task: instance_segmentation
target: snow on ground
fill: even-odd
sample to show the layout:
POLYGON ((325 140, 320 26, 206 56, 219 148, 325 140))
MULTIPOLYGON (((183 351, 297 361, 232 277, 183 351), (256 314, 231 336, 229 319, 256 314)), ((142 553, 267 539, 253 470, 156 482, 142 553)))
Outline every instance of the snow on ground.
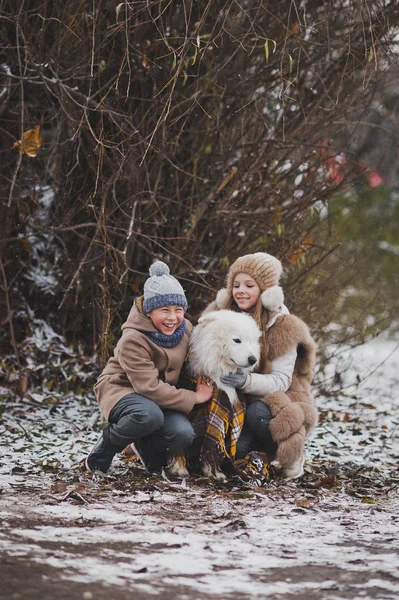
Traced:
POLYGON ((307 471, 301 480, 287 483, 273 478, 265 488, 241 488, 194 478, 178 482, 148 475, 140 467, 117 460, 108 477, 93 477, 80 469, 79 463, 98 434, 100 423, 92 397, 66 395, 62 402, 9 399, 1 421, 0 514, 0 552, 9 576, 2 590, 8 599, 19 593, 25 598, 49 597, 82 598, 175 598, 182 599, 209 598, 288 598, 334 600, 342 598, 399 599, 399 462, 398 394, 399 352, 397 340, 377 339, 361 347, 340 353, 329 367, 317 397, 321 423, 307 444, 307 471), (30 574, 24 579, 18 573, 30 574))
POLYGON ((316 401, 321 414, 320 426, 310 442, 313 456, 332 457, 355 461, 370 468, 397 468, 399 453, 399 340, 382 337, 354 349, 339 352, 327 369, 325 385, 316 401), (340 392, 334 391, 338 388, 340 392))

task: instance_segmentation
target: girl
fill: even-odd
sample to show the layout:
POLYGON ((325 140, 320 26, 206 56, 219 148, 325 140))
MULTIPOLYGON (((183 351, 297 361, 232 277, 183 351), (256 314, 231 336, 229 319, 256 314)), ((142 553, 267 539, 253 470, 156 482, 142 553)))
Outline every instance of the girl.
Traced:
POLYGON ((256 321, 262 332, 261 344, 262 348, 261 360, 256 373, 245 374, 239 370, 221 379, 223 383, 239 389, 244 393, 247 404, 243 428, 237 442, 235 458, 243 458, 252 450, 262 450, 267 452, 270 461, 277 459, 282 467, 285 480, 302 477, 304 464, 303 451, 305 437, 317 423, 317 414, 310 388, 312 380, 316 346, 305 323, 290 313, 285 306, 282 288, 278 286, 282 268, 280 261, 267 253, 258 252, 240 257, 231 266, 227 274, 226 287, 218 292, 216 299, 205 311, 227 309, 249 313, 256 321))
POLYGON ((139 456, 149 471, 160 471, 176 453, 190 444, 194 437, 194 430, 187 416, 195 405, 207 402, 212 397, 212 386, 198 383, 196 392, 175 387, 188 350, 189 337, 192 327, 191 323, 184 318, 187 302, 182 286, 169 272, 169 266, 158 260, 150 267, 150 276, 144 284, 144 295, 136 299, 127 320, 122 326, 122 335, 109 361, 94 387, 99 406, 108 423, 86 460, 86 468, 90 471, 107 472, 115 455, 133 442, 135 446, 134 450, 139 456))

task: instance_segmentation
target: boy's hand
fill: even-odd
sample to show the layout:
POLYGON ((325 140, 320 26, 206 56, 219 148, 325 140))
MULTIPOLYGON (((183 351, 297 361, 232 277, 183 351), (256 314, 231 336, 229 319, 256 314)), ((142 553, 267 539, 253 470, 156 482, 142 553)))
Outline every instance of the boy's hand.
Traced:
POLYGON ((210 383, 202 383, 198 382, 197 384, 196 393, 196 404, 200 404, 204 403, 208 401, 212 398, 213 392, 213 385, 210 383))

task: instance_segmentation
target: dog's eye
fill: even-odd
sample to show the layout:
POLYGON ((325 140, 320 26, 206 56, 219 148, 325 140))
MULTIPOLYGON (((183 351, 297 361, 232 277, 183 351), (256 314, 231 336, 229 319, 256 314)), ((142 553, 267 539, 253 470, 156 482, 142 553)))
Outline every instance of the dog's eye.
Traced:
POLYGON ((241 340, 238 338, 234 338, 233 340, 234 342, 239 344, 240 342, 241 344, 241 340))

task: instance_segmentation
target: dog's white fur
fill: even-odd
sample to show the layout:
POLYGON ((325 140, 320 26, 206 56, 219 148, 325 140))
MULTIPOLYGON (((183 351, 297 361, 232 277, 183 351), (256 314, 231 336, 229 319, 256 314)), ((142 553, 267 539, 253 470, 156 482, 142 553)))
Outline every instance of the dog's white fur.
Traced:
MULTIPOLYGON (((220 310, 207 313, 199 319, 198 324, 193 330, 190 341, 190 356, 189 361, 190 369, 193 374, 206 377, 216 383, 217 387, 225 392, 233 405, 237 400, 236 390, 232 387, 222 384, 220 378, 239 369, 245 372, 250 372, 255 368, 260 358, 260 344, 259 340, 261 333, 254 319, 245 313, 239 313, 229 310, 220 310)), ((209 477, 213 476, 219 479, 225 479, 225 475, 218 470, 214 472, 209 464, 202 464, 203 475, 209 477)), ((187 471, 175 462, 169 469, 170 475, 184 476, 188 475, 187 471)))
POLYGON ((228 310, 220 310, 207 313, 199 319, 198 324, 194 329, 190 341, 190 357, 189 362, 191 371, 197 375, 201 375, 215 382, 218 387, 226 393, 233 405, 237 399, 236 389, 221 383, 221 377, 239 369, 247 373, 254 369, 260 358, 260 344, 259 340, 261 333, 254 319, 249 315, 228 310))

